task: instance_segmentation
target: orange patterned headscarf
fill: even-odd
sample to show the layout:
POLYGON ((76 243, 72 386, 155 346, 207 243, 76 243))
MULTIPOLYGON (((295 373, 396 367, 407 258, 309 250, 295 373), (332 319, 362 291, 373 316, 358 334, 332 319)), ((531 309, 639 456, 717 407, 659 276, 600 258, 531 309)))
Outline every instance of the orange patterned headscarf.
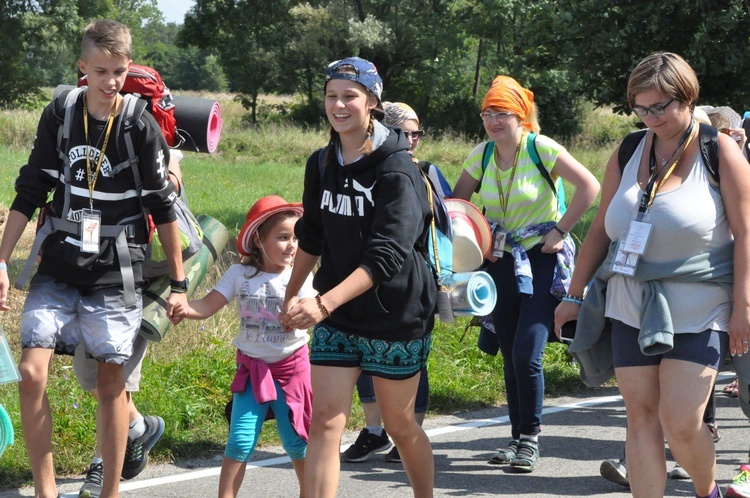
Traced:
POLYGON ((482 109, 483 113, 488 107, 493 107, 503 109, 513 113, 520 118, 523 128, 530 131, 532 130, 532 124, 527 120, 532 111, 534 96, 533 92, 523 87, 514 79, 510 77, 501 75, 494 79, 490 88, 484 97, 482 103, 482 109))

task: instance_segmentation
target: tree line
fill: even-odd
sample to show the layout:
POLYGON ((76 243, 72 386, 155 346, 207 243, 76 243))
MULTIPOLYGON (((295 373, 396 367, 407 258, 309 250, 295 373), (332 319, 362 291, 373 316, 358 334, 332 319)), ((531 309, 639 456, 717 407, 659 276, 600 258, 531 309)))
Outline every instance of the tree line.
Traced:
POLYGON ((237 91, 252 123, 264 120, 261 94, 294 94, 297 100, 282 110, 286 118, 299 123, 320 124, 322 116, 322 75, 327 62, 353 54, 374 61, 384 81, 384 99, 410 102, 430 128, 472 134, 482 133, 477 114, 484 91, 496 74, 509 74, 535 92, 544 133, 563 138, 579 133, 581 107, 585 101, 627 112, 626 87, 629 71, 648 53, 664 50, 682 54, 699 74, 702 104, 729 105, 741 113, 750 106, 750 87, 743 79, 750 71, 750 59, 744 55, 750 33, 750 2, 746 0, 684 0, 680 2, 653 2, 649 0, 369 0, 197 0, 181 25, 165 24, 153 0, 3 0, 0 15, 0 60, 0 105, 20 105, 33 96, 35 88, 61 81, 73 74, 81 30, 87 21, 100 16, 118 19, 133 30, 135 61, 157 67, 170 88, 237 91))

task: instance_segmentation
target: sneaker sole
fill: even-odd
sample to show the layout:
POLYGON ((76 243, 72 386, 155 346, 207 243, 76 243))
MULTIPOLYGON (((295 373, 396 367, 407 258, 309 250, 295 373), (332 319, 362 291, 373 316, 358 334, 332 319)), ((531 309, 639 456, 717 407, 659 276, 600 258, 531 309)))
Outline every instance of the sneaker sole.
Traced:
POLYGON ((514 465, 511 462, 510 469, 513 471, 517 473, 529 473, 533 472, 534 468, 534 466, 528 466, 514 465))
POLYGON ((358 458, 348 458, 342 455, 341 460, 348 463, 361 463, 367 461, 372 454, 376 453, 380 453, 388 450, 392 447, 392 443, 389 441, 388 443, 380 447, 375 449, 363 456, 358 458))
POLYGON ((629 488, 629 480, 625 477, 608 461, 604 461, 600 466, 600 475, 608 481, 612 482, 621 486, 629 488))

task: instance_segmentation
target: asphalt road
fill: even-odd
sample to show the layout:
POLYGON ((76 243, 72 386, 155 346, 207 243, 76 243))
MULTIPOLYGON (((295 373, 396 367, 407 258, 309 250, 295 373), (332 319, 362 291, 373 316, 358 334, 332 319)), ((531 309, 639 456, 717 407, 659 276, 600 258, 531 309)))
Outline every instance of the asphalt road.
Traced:
MULTIPOLYGON (((590 389, 578 396, 547 399, 543 419, 544 427, 540 438, 541 458, 532 474, 511 473, 506 466, 487 465, 487 461, 497 448, 506 445, 510 435, 505 407, 429 418, 424 422, 433 447, 436 473, 435 496, 463 496, 568 497, 605 496, 614 498, 630 496, 627 489, 606 481, 599 474, 599 465, 604 458, 620 458, 623 452, 625 414, 622 400, 615 388, 590 389)), ((221 456, 210 459, 150 466, 135 480, 121 483, 121 497, 207 497, 216 496, 221 456)), ((747 461, 750 441, 750 425, 735 400, 719 394, 732 375, 723 373, 717 386, 717 420, 722 438, 717 445, 717 480, 725 491, 740 464, 747 461)), ((412 497, 402 465, 384 462, 384 454, 377 454, 362 464, 343 463, 338 497, 412 497)), ((292 467, 281 448, 267 448, 258 452, 248 467, 240 493, 241 497, 296 497, 298 488, 292 467)), ((694 497, 694 492, 690 481, 667 480, 666 497, 694 497)), ((75 479, 57 481, 63 497, 76 498, 83 476, 75 479)), ((33 490, 25 489, 0 492, 0 498, 33 496, 33 490)), ((344 448, 356 438, 356 432, 344 437, 344 448)), ((665 472, 674 465, 670 458, 665 472)))

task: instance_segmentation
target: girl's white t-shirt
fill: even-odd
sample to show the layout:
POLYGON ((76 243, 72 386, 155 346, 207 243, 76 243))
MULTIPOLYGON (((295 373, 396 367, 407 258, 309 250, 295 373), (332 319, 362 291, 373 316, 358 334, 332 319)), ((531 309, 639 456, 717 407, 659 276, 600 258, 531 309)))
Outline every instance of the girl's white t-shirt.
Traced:
MULTIPOLYGON (((290 268, 279 274, 260 272, 254 267, 235 263, 225 273, 213 289, 221 294, 229 301, 236 298, 239 318, 239 331, 233 342, 234 346, 248 356, 261 359, 267 363, 283 360, 309 341, 308 330, 296 329, 288 333, 283 330, 279 321, 279 315, 292 269, 290 268)), ((308 275, 298 295, 300 299, 313 297, 317 294, 312 285, 312 275, 308 275)))

